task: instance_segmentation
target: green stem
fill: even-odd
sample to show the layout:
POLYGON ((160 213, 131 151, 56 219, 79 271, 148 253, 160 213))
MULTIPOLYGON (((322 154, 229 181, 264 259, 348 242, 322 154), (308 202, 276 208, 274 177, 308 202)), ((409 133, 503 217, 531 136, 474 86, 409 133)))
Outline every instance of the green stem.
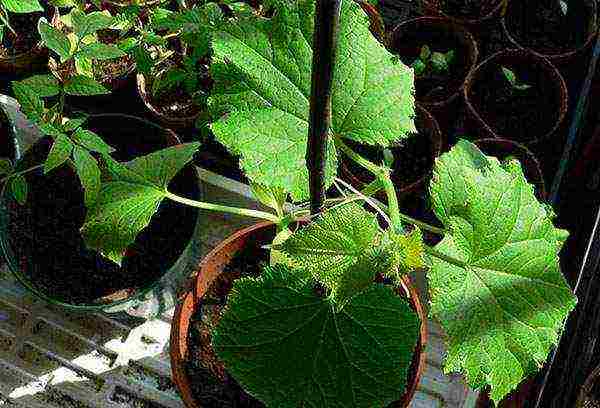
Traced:
POLYGON ((388 201, 389 214, 394 228, 395 228, 396 232, 400 233, 404 231, 402 224, 402 219, 400 215, 399 204, 395 188, 391 179, 389 169, 380 179, 383 184, 386 194, 388 201))
POLYGON ((454 265, 461 268, 466 268, 467 264, 464 262, 455 258, 442 253, 431 247, 425 245, 424 249, 426 253, 444 261, 454 265))
POLYGON ((382 188, 383 190, 383 185, 379 179, 376 179, 373 181, 361 190, 361 193, 368 197, 371 197, 378 193, 382 188))
POLYGON ((0 184, 2 184, 12 178, 21 175, 26 174, 35 170, 43 167, 43 163, 38 165, 34 166, 25 170, 13 173, 1 179, 0 180, 0 184))
POLYGON ((417 226, 424 230, 426 230, 436 234, 443 235, 447 232, 444 229, 431 225, 415 219, 407 215, 400 213, 400 218, 401 218, 406 222, 417 226))
POLYGON ((267 220, 278 224, 281 219, 275 215, 267 212, 236 207, 232 207, 216 204, 197 201, 185 198, 166 191, 166 197, 174 201, 190 206, 210 211, 221 212, 239 215, 247 217, 267 220))

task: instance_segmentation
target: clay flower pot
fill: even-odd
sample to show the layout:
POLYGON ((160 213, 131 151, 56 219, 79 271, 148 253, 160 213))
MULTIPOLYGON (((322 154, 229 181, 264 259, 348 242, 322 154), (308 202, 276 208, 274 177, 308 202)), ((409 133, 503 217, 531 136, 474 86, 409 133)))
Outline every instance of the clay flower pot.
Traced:
POLYGON ((506 12, 507 0, 485 0, 474 2, 473 3, 481 6, 476 10, 464 10, 463 12, 449 8, 443 4, 445 0, 423 0, 424 8, 426 14, 439 15, 446 17, 459 24, 467 25, 482 28, 488 26, 501 17, 506 12))
MULTIPOLYGON (((190 346, 188 342, 188 335, 192 317, 197 309, 202 304, 204 296, 210 292, 211 285, 223 272, 226 267, 238 253, 250 245, 263 245, 271 242, 275 233, 275 228, 273 224, 266 222, 248 227, 237 232, 225 240, 207 255, 199 266, 195 287, 186 294, 176 308, 172 325, 170 343, 170 352, 172 373, 173 379, 187 408, 202 408, 192 392, 191 381, 186 371, 186 362, 190 354, 190 346)), ((404 408, 408 406, 414 395, 425 363, 425 349, 427 332, 426 325, 426 317, 422 309, 417 293, 406 279, 397 292, 399 296, 406 297, 422 322, 419 340, 414 354, 406 390, 403 399, 391 405, 404 408)))
POLYGON ((479 139, 474 142, 486 155, 497 157, 498 159, 502 160, 508 157, 513 157, 519 160, 522 166, 525 177, 527 181, 535 186, 535 192, 538 199, 543 201, 546 197, 546 191, 544 179, 540 164, 537 158, 528 148, 523 145, 510 140, 504 139, 489 138, 487 139, 479 139))
POLYGON ((473 70, 477 62, 479 53, 477 44, 473 36, 462 26, 447 18, 441 17, 420 17, 400 23, 392 32, 389 46, 392 52, 398 55, 403 63, 410 66, 418 57, 423 45, 428 45, 432 51, 455 51, 455 61, 451 63, 448 74, 437 78, 415 78, 416 100, 426 108, 434 112, 441 111, 447 111, 448 107, 459 98, 467 77, 473 70))
MULTIPOLYGON (((7 57, 0 57, 0 73, 7 73, 15 75, 25 75, 43 68, 47 65, 49 55, 48 50, 40 40, 37 44, 30 49, 7 57)), ((49 6, 47 15, 48 19, 53 26, 57 27, 59 22, 60 17, 57 8, 49 6)), ((37 32, 37 24, 30 26, 31 30, 37 32)), ((4 35, 9 35, 10 31, 6 28, 4 35)))
MULTIPOLYGON (((532 11, 532 2, 525 2, 510 0, 506 13, 502 20, 502 28, 506 37, 515 48, 526 49, 539 56, 545 57, 555 64, 565 64, 582 55, 591 47, 592 43, 598 32, 597 0, 580 0, 570 3, 582 8, 577 12, 578 21, 572 21, 567 24, 564 30, 556 29, 556 35, 562 35, 572 29, 574 33, 582 36, 571 45, 565 45, 564 37, 554 40, 554 44, 548 44, 549 38, 540 38, 539 34, 547 33, 548 23, 543 17, 533 22, 529 19, 539 18, 539 10, 534 10, 535 15, 527 17, 527 13, 532 11), (537 31, 532 33, 532 29, 537 31)), ((550 38, 554 33, 549 33, 550 38)), ((533 4, 540 1, 535 0, 533 4)))
POLYGON ((481 63, 467 77, 464 94, 467 111, 467 119, 475 129, 476 133, 484 138, 500 138, 512 140, 529 145, 544 139, 548 139, 556 132, 566 116, 568 105, 568 93, 565 81, 554 65, 545 58, 522 49, 515 49, 497 52, 481 63), (502 72, 502 67, 508 67, 526 84, 530 85, 530 89, 522 93, 512 89, 502 72))
MULTIPOLYGON (((392 176, 398 195, 404 195, 416 191, 423 187, 429 178, 436 158, 440 155, 443 145, 443 138, 438 124, 434 117, 428 111, 418 104, 416 106, 417 119, 416 120, 417 128, 421 133, 425 133, 428 139, 425 143, 428 150, 428 157, 415 157, 409 156, 408 159, 412 159, 417 161, 422 160, 428 162, 428 164, 422 164, 427 168, 422 168, 420 163, 417 162, 413 165, 417 166, 418 178, 407 183, 404 178, 399 172, 403 165, 406 165, 406 160, 401 158, 395 162, 399 168, 393 169, 392 176)), ((360 189, 374 180, 374 177, 359 166, 350 161, 345 155, 341 155, 341 173, 345 179, 349 181, 354 187, 360 189)), ((383 148, 368 146, 350 142, 351 147, 355 148, 360 153, 365 155, 378 164, 382 158, 382 154, 383 148)), ((405 150, 403 142, 399 142, 398 147, 392 147, 391 150, 395 157, 402 157, 408 153, 405 150)), ((420 134, 412 137, 406 143, 417 142, 413 140, 425 135, 420 134)), ((386 201, 385 194, 381 193, 379 197, 386 201)))
MULTIPOLYGON (((80 232, 86 213, 81 185, 72 168, 66 164, 54 170, 51 175, 43 176, 41 170, 28 174, 29 196, 25 206, 19 205, 6 193, 0 197, 0 250, 14 276, 30 293, 52 304, 75 310, 113 312, 130 311, 152 291, 160 289, 165 274, 187 275, 197 244, 195 237, 199 218, 197 210, 164 201, 150 224, 130 247, 120 267, 98 253, 87 248, 80 232)), ((128 115, 107 114, 91 116, 85 126, 102 137, 117 150, 113 155, 117 160, 124 161, 179 143, 175 134, 149 122, 128 115)), ((176 176, 170 186, 173 191, 195 198, 201 195, 195 168, 189 164, 176 176)), ((17 165, 27 168, 45 158, 52 145, 52 139, 44 136, 24 154, 17 165)))

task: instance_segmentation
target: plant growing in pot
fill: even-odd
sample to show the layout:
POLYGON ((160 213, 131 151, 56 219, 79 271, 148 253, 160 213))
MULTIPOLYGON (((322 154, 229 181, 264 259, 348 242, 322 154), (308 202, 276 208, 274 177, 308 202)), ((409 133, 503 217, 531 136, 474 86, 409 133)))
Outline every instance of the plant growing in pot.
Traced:
POLYGON ((28 73, 44 65, 42 61, 45 56, 45 48, 41 46, 39 34, 34 28, 39 18, 45 15, 52 20, 55 9, 49 6, 45 8, 36 0, 1 0, 0 5, 0 71, 16 74, 28 73))
POLYGON ((388 206, 377 205, 362 193, 327 201, 331 207, 309 220, 302 208, 285 213, 282 203, 287 197, 300 202, 308 196, 307 173, 305 162, 309 86, 302 67, 311 66, 312 2, 280 2, 272 18, 244 18, 214 35, 213 46, 218 63, 212 66, 226 79, 239 93, 215 94, 209 104, 225 114, 210 125, 217 135, 232 132, 247 142, 238 148, 259 198, 274 209, 270 212, 236 208, 188 199, 165 188, 170 176, 192 159, 199 144, 182 145, 136 159, 136 165, 106 160, 115 178, 103 185, 95 207, 89 212, 82 231, 88 245, 118 263, 132 241, 152 218, 157 205, 167 199, 203 209, 265 219, 278 225, 279 235, 257 226, 226 241, 203 262, 196 288, 177 309, 172 342, 173 370, 188 407, 217 401, 222 406, 386 406, 397 401, 406 406, 416 382, 415 351, 422 323, 410 303, 396 294, 394 287, 406 285, 405 273, 428 264, 433 316, 440 320, 448 335, 447 372, 464 372, 473 388, 492 387, 491 397, 497 402, 543 362, 575 300, 558 267, 558 253, 568 233, 554 227, 552 210, 537 201, 517 161, 502 162, 482 154, 474 145, 463 140, 437 160, 430 189, 435 211, 444 228, 436 228, 401 215, 389 167, 368 161, 346 144, 348 139, 386 146, 413 131, 412 71, 399 63, 369 35, 367 18, 354 2, 343 2, 332 94, 332 116, 326 170, 326 185, 333 184, 338 153, 344 154, 372 173, 387 194, 388 206), (194 375, 200 376, 203 388, 194 396, 181 359, 202 357, 203 363, 194 375), (442 241, 433 248, 422 244, 420 227, 443 235, 442 241), (188 348, 193 313, 200 326, 194 352, 188 348), (240 42, 240 36, 251 32, 256 42, 250 45, 240 42), (366 200, 383 221, 357 203, 366 200), (270 257, 258 252, 269 241, 270 257), (251 233, 263 229, 263 236, 251 233))
MULTIPOLYGON (((111 154, 123 161, 178 142, 176 136, 158 127, 135 118, 116 115, 66 118, 63 113, 65 98, 69 95, 95 95, 109 92, 99 82, 72 69, 76 57, 81 54, 95 58, 95 51, 100 50, 100 60, 119 49, 106 46, 96 47, 97 43, 80 44, 73 49, 67 35, 40 20, 39 27, 42 38, 61 60, 51 60, 51 74, 38 75, 13 83, 13 89, 23 111, 45 136, 16 164, 10 185, 14 199, 3 193, 1 203, 3 209, 0 224, 0 244, 13 273, 34 294, 48 301, 71 308, 116 311, 126 309, 155 286, 164 274, 179 265, 176 261, 187 254, 197 218, 196 210, 182 212, 174 205, 161 207, 159 216, 150 228, 154 237, 140 236, 125 262, 121 267, 105 261, 94 252, 87 250, 79 233, 86 211, 96 200, 102 175, 96 159, 111 154), (178 224, 182 232, 174 240, 166 237, 167 225, 178 224), (170 241, 168 248, 164 240, 170 241)), ((199 195, 193 168, 188 167, 172 182, 175 189, 199 195)), ((100 28, 97 20, 86 20, 82 26, 74 25, 74 31, 80 40, 100 28)), ((104 26, 113 23, 104 19, 104 26)))
POLYGON ((458 97, 467 76, 474 68, 478 57, 478 50, 476 42, 470 33, 463 27, 452 22, 446 18, 432 17, 422 17, 403 22, 396 27, 391 35, 389 47, 405 64, 415 68, 417 75, 416 85, 417 99, 425 108, 435 111, 439 111, 450 116, 449 107, 458 97))
POLYGON ((506 50, 493 55, 481 63, 468 77, 464 91, 468 115, 476 128, 476 132, 486 137, 498 137, 512 140, 525 144, 532 144, 540 140, 549 138, 557 131, 566 114, 568 94, 565 81, 557 70, 548 60, 524 50, 506 50))

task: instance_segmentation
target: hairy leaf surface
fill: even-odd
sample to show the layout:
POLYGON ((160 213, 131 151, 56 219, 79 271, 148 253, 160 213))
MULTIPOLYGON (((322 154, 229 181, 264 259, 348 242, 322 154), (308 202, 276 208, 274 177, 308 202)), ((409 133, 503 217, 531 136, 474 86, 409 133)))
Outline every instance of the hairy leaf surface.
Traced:
POLYGON ((260 279, 244 278, 235 281, 225 313, 214 332, 213 341, 214 349, 229 371, 247 392, 264 402, 267 407, 294 408, 301 406, 318 408, 339 407, 364 407, 385 406, 401 397, 404 391, 408 371, 418 337, 420 321, 405 300, 396 295, 390 286, 374 284, 352 299, 341 312, 336 313, 334 306, 326 299, 317 296, 311 283, 299 278, 294 270, 280 265, 266 269, 260 279))
MULTIPOLYGON (((227 25, 214 34, 213 45, 215 60, 211 68, 215 84, 209 103, 212 112, 217 116, 225 114, 212 124, 212 129, 218 139, 233 152, 240 155, 242 168, 252 181, 271 187, 283 188, 291 193, 294 199, 298 200, 308 197, 308 176, 305 163, 311 81, 313 16, 315 3, 306 0, 295 2, 280 2, 273 18, 241 18, 227 25)), ((371 36, 367 17, 356 3, 349 1, 342 4, 341 21, 332 99, 332 130, 335 134, 364 143, 386 145, 408 136, 414 129, 413 71, 393 59, 391 54, 371 36)), ((337 170, 336 150, 330 145, 327 152, 326 181, 329 186, 337 170)))
POLYGON ((449 337, 449 348, 444 369, 449 372, 460 371, 465 373, 471 386, 478 388, 490 384, 492 400, 500 400, 545 361, 550 348, 555 343, 563 321, 575 305, 576 300, 560 271, 558 255, 568 233, 553 226, 553 215, 535 199, 532 185, 528 184, 518 163, 514 161, 501 163, 494 158, 484 156, 473 144, 462 140, 450 152, 443 155, 436 163, 431 189, 434 211, 450 232, 436 247, 438 251, 458 259, 466 264, 462 267, 431 257, 432 270, 428 274, 432 298, 431 312, 441 322, 449 337))

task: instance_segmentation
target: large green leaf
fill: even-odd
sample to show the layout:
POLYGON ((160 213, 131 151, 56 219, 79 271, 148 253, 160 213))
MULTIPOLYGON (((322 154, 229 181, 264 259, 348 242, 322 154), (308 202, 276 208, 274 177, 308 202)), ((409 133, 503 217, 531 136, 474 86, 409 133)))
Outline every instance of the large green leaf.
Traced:
POLYGON ((108 157, 106 159, 110 174, 110 181, 103 183, 98 194, 95 205, 88 210, 82 233, 87 246, 92 249, 97 250, 117 264, 121 264, 126 249, 133 243, 140 232, 147 227, 162 201, 167 195, 167 187, 170 181, 192 158, 200 143, 189 143, 164 149, 136 159, 125 164, 121 164, 108 157))
POLYGON ((82 47, 80 51, 81 55, 88 58, 95 60, 108 60, 122 57, 126 55, 125 53, 115 46, 96 42, 94 42, 89 44, 82 47))
POLYGON ((20 81, 21 84, 29 88, 34 93, 39 97, 49 97, 57 95, 60 91, 60 86, 57 79, 53 76, 49 74, 42 74, 40 75, 34 75, 25 79, 20 81))
POLYGON ((107 11, 104 12, 96 11, 86 14, 77 9, 73 9, 72 13, 71 13, 73 24, 74 33, 80 38, 86 37, 87 35, 94 34, 97 30, 107 29, 111 27, 113 23, 113 19, 107 11))
POLYGON ((68 80, 65 85, 64 89, 67 94, 71 95, 82 96, 96 95, 107 94, 111 92, 100 83, 92 78, 85 75, 75 75, 68 80))
POLYGON ((431 311, 447 331, 449 346, 445 367, 447 372, 464 371, 470 385, 477 389, 490 384, 492 400, 499 401, 545 361, 548 351, 557 340, 558 333, 566 316, 575 306, 576 300, 560 271, 558 255, 568 233, 553 226, 553 214, 535 199, 532 185, 527 183, 518 162, 514 161, 500 163, 497 159, 485 156, 471 143, 462 140, 450 152, 443 155, 436 163, 431 189, 434 211, 450 232, 436 247, 438 251, 464 262, 463 267, 432 257, 429 277, 432 299, 431 311))
POLYGON ((294 271, 279 265, 265 270, 259 279, 244 278, 236 280, 228 301, 228 307, 214 332, 212 344, 218 356, 225 364, 227 369, 248 393, 264 402, 267 407, 285 408, 310 407, 316 408, 339 407, 383 407, 400 398, 405 390, 407 374, 418 337, 420 321, 405 300, 396 295, 390 286, 374 284, 352 299, 342 311, 337 313, 329 300, 316 295, 312 284, 299 278, 294 271))
POLYGON ((356 203, 349 203, 324 212, 313 222, 293 234, 281 245, 281 249, 299 266, 332 291, 333 298, 340 308, 353 296, 363 290, 372 283, 377 273, 386 270, 379 262, 378 249, 381 232, 375 215, 368 212, 356 203))
POLYGON ((0 2, 8 11, 16 13, 30 13, 38 11, 45 11, 41 5, 38 0, 0 0, 0 2))
POLYGON ((59 30, 48 23, 45 18, 41 18, 38 23, 38 30, 42 39, 48 48, 49 48, 58 54, 63 62, 70 57, 71 49, 71 44, 67 36, 59 30))
POLYGON ((44 171, 44 174, 46 174, 65 163, 70 157, 73 150, 73 144, 67 136, 63 135, 60 135, 55 138, 47 157, 43 167, 44 171))
POLYGON ((115 149, 109 145, 99 136, 95 133, 86 129, 79 128, 72 134, 72 139, 82 146, 91 151, 92 151, 104 154, 109 154, 115 151, 115 149))
MULTIPOLYGON (((210 69, 215 83, 209 103, 213 115, 221 117, 211 126, 218 140, 233 152, 242 156, 241 166, 250 179, 265 186, 282 188, 292 193, 294 200, 308 197, 307 172, 305 162, 311 81, 313 1, 301 0, 278 8, 273 18, 241 18, 224 26, 214 34, 213 45, 215 61, 210 69)), ((332 130, 335 134, 365 143, 387 145, 405 137, 414 130, 414 91, 412 70, 396 61, 370 33, 368 19, 360 7, 354 2, 349 1, 342 4, 340 30, 332 99, 332 130)), ((331 145, 327 153, 326 182, 330 184, 337 170, 335 150, 331 145)))
POLYGON ((11 83, 13 92, 20 106, 21 112, 27 116, 31 120, 35 122, 39 121, 42 117, 44 113, 44 104, 40 96, 29 87, 21 82, 15 81, 11 83))

